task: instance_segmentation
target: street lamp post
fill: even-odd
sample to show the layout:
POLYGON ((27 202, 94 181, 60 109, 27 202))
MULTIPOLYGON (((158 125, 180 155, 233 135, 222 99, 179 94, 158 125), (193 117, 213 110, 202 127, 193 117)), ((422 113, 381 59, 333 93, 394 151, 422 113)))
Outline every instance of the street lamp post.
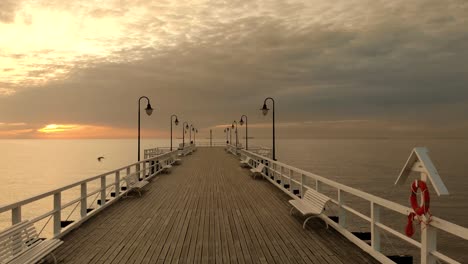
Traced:
POLYGON ((239 124, 240 122, 241 127, 244 123, 244 122, 243 118, 245 117, 246 130, 245 134, 246 140, 246 150, 248 150, 248 124, 247 119, 248 119, 246 115, 242 115, 239 124))
POLYGON ((229 133, 229 135, 230 141, 229 139, 229 144, 232 144, 232 132, 231 134, 232 131, 233 130, 228 127, 227 129, 229 133))
POLYGON ((191 136, 192 132, 194 129, 193 124, 191 124, 189 130, 190 145, 193 143, 192 140, 191 136))
POLYGON ((237 121, 234 120, 232 124, 232 129, 234 129, 234 125, 235 123, 235 127, 236 131, 235 129, 236 139, 236 150, 238 147, 238 134, 237 125, 237 121))
POLYGON ((225 127, 224 132, 226 135, 226 144, 229 144, 228 136, 229 128, 226 128, 225 127))
POLYGON ((185 148, 185 137, 186 129, 188 129, 188 124, 187 122, 183 122, 182 129, 183 127, 183 134, 182 132, 183 136, 183 147, 181 148, 185 148))
POLYGON ((273 98, 269 97, 268 97, 264 100, 264 104, 263 107, 259 110, 262 110, 263 115, 267 115, 269 110, 266 104, 267 100, 271 99, 270 100, 272 101, 273 111, 272 115, 273 115, 272 121, 273 121, 272 127, 273 131, 273 155, 272 157, 274 161, 276 161, 275 150, 275 102, 273 98))
POLYGON ((149 98, 145 96, 141 96, 138 101, 138 161, 140 161, 140 118, 140 107, 141 99, 145 98, 147 101, 147 106, 145 109, 146 112, 149 117, 152 114, 153 110, 153 109, 151 106, 149 98))
POLYGON ((170 151, 174 150, 173 149, 172 138, 173 140, 172 133, 172 129, 173 131, 172 127, 173 117, 175 117, 176 118, 174 122, 176 126, 177 126, 179 122, 178 119, 177 115, 173 114, 172 116, 171 114, 170 123, 170 130, 171 128, 170 133, 170 151))

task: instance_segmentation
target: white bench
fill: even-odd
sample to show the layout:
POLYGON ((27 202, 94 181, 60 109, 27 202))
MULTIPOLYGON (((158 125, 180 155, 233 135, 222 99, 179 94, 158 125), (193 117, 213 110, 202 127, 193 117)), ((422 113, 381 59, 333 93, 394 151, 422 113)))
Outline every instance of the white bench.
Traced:
MULTIPOLYGON (((310 216, 303 222, 303 228, 305 228, 307 221, 314 217, 317 217, 322 214, 325 209, 326 203, 331 200, 330 198, 325 195, 318 192, 312 189, 308 189, 305 193, 304 197, 302 199, 298 199, 290 200, 289 203, 293 205, 290 212, 292 215, 293 209, 298 210, 301 214, 305 216, 310 216)), ((325 222, 327 226, 328 229, 328 223, 325 222)))
POLYGON ((240 162, 240 166, 244 168, 250 167, 250 160, 252 160, 248 157, 247 156, 245 160, 241 160, 240 162))
POLYGON ((33 223, 27 221, 23 221, 4 230, 0 234, 0 263, 5 264, 28 264, 36 263, 40 261, 50 254, 52 255, 55 263, 57 263, 56 259, 52 252, 64 242, 58 239, 49 239, 43 240, 39 238, 33 223))
POLYGON ((182 162, 182 160, 177 158, 175 158, 173 162, 173 165, 180 165, 182 162))
POLYGON ((149 182, 145 180, 141 180, 140 182, 138 175, 136 173, 132 174, 131 174, 124 178, 127 184, 127 190, 128 188, 126 195, 133 190, 137 191, 141 198, 141 193, 140 191, 143 187, 149 183, 149 182))
POLYGON ((172 167, 172 165, 168 164, 163 166, 162 165, 162 169, 161 172, 164 173, 169 173, 171 171, 172 167))
POLYGON ((265 167, 265 165, 261 163, 259 163, 257 167, 253 168, 250 170, 252 174, 253 177, 256 178, 256 176, 263 176, 262 173, 262 172, 265 167))

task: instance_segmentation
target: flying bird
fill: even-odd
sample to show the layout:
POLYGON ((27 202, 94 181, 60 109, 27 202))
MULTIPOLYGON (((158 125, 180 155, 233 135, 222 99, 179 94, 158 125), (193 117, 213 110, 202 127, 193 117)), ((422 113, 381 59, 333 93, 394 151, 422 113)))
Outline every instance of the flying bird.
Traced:
POLYGON ((104 158, 105 157, 101 156, 96 159, 100 162, 104 159, 104 158))

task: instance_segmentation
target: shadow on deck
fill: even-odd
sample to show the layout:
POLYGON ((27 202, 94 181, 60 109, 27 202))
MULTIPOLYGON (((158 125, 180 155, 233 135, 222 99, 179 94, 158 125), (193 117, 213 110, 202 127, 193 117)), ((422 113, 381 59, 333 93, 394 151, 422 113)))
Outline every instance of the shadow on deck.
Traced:
POLYGON ((302 229, 302 219, 289 215, 289 197, 266 180, 253 180, 249 175, 249 170, 240 168, 239 161, 219 148, 199 148, 197 152, 185 158, 181 166, 174 167, 171 174, 157 176, 147 187, 141 198, 137 195, 124 198, 64 237, 65 243, 54 252, 60 263, 379 263, 332 229, 327 230, 320 219, 310 220, 306 231, 302 229))

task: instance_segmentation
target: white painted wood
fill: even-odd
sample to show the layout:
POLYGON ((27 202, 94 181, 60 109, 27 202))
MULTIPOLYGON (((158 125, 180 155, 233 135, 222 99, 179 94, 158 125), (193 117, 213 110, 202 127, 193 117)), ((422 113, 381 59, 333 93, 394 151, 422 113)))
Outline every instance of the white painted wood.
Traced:
POLYGON ((21 217, 22 219, 21 212, 21 206, 19 206, 12 209, 12 225, 14 225, 21 222, 22 221, 21 217))
POLYGON ((338 207, 339 205, 338 211, 339 221, 339 225, 345 228, 346 228, 346 212, 342 206, 344 205, 345 200, 344 196, 344 192, 340 189, 338 189, 338 207))
POLYGON ((80 209, 80 214, 81 218, 84 218, 87 214, 87 184, 86 182, 81 184, 81 192, 80 209))
POLYGON ((380 210, 379 206, 371 202, 371 245, 374 250, 380 252, 381 250, 381 240, 380 231, 376 224, 380 222, 380 210))
POLYGON ((106 201, 106 177, 104 176, 102 177, 101 178, 101 188, 100 195, 101 203, 100 207, 101 206, 105 205, 106 201))
MULTIPOLYGON (((449 193, 438 172, 428 154, 428 149, 423 147, 414 148, 400 174, 395 183, 395 185, 403 185, 406 181, 411 173, 412 172, 417 172, 421 173, 423 178, 427 177, 431 183, 435 190, 438 196, 443 195, 448 195, 449 193)), ((427 181, 427 179, 422 179, 423 181, 427 181)))
POLYGON ((437 232, 435 228, 429 225, 425 225, 423 222, 421 225, 421 264, 436 264, 437 260, 435 256, 431 254, 434 250, 435 252, 437 248, 437 232))
POLYGON ((301 174, 300 189, 300 193, 301 197, 303 197, 305 192, 305 177, 307 177, 303 174, 301 174))
POLYGON ((115 182, 114 180, 115 188, 114 186, 115 191, 115 195, 116 197, 119 196, 121 190, 120 181, 121 181, 120 176, 120 171, 116 171, 115 174, 115 182))
POLYGON ((53 231, 54 237, 60 234, 61 230, 61 192, 57 192, 59 193, 55 193, 53 197, 54 208, 53 219, 53 231))

